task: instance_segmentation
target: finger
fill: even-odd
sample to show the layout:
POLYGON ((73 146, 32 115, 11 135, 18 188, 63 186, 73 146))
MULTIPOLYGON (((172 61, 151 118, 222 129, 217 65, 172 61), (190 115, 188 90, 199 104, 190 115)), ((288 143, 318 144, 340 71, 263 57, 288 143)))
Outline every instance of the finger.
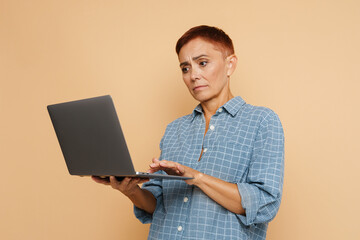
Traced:
POLYGON ((115 179, 111 179, 110 184, 112 188, 119 190, 122 192, 127 188, 128 188, 129 184, 131 180, 131 178, 129 177, 125 177, 121 182, 117 181, 115 177, 113 178, 115 179))
POLYGON ((127 192, 127 191, 131 191, 136 187, 143 182, 144 182, 144 179, 140 178, 131 178, 128 183, 127 185, 123 186, 122 187, 123 190, 127 192))
POLYGON ((131 179, 132 178, 126 177, 120 182, 115 178, 117 177, 111 176, 110 179, 110 185, 115 189, 117 189, 121 191, 124 187, 128 185, 131 179))
POLYGON ((91 176, 92 179, 96 182, 101 184, 110 185, 109 181, 106 179, 101 178, 97 176, 91 176))
POLYGON ((160 162, 166 161, 164 160, 161 161, 155 158, 154 159, 153 157, 152 162, 150 165, 151 168, 154 168, 160 166, 160 162))
POLYGON ((141 184, 149 181, 151 179, 147 178, 138 178, 133 182, 136 182, 136 184, 141 184))
POLYGON ((129 185, 133 178, 129 177, 125 177, 121 182, 120 185, 125 186, 129 185))
POLYGON ((154 163, 161 161, 160 160, 156 158, 153 158, 152 161, 154 163))
POLYGON ((153 163, 149 165, 150 169, 147 171, 150 173, 156 172, 157 171, 162 170, 172 175, 176 174, 180 174, 180 172, 177 172, 177 165, 173 162, 165 160, 160 160, 162 161, 156 160, 155 159, 153 163))
POLYGON ((115 176, 111 176, 109 177, 110 183, 118 183, 117 178, 116 180, 115 176))
POLYGON ((147 170, 149 173, 153 173, 164 169, 163 167, 159 165, 155 165, 151 164, 150 166, 149 164, 149 169, 147 170))
POLYGON ((92 180, 93 180, 98 183, 102 182, 101 181, 101 179, 99 177, 95 176, 91 176, 92 180))
POLYGON ((182 174, 186 173, 185 172, 185 169, 182 165, 178 164, 177 165, 177 171, 182 174))
POLYGON ((158 163, 157 163, 152 163, 148 166, 152 169, 160 166, 159 165, 158 163))
POLYGON ((162 168, 158 167, 154 168, 149 168, 147 171, 147 173, 154 173, 158 171, 162 170, 162 168))
POLYGON ((114 176, 110 176, 109 178, 110 184, 112 188, 116 189, 119 187, 116 187, 120 184, 119 183, 114 176))
POLYGON ((137 182, 139 178, 135 177, 129 177, 128 180, 129 178, 127 185, 135 185, 137 182))
POLYGON ((132 185, 136 185, 141 184, 150 180, 149 178, 134 178, 131 183, 132 185))
POLYGON ((175 163, 173 162, 167 161, 163 160, 165 161, 162 161, 159 163, 161 167, 173 170, 176 170, 177 167, 175 163))

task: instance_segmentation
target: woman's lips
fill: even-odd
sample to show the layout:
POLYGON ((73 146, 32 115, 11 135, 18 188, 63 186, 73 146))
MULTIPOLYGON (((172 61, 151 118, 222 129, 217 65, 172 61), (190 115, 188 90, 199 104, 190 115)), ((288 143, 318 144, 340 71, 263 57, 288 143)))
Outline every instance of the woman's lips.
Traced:
POLYGON ((201 86, 197 86, 193 88, 193 91, 199 91, 207 87, 207 85, 199 85, 201 86))

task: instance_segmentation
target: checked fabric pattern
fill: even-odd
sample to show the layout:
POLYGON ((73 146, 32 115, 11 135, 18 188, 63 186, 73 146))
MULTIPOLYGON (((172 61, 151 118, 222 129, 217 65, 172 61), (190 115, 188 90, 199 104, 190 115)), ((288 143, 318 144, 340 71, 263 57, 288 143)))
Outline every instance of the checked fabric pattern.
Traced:
POLYGON ((200 104, 195 108, 192 114, 179 118, 168 125, 160 144, 161 152, 160 159, 174 161, 225 181, 237 184, 241 199, 241 203, 246 212, 245 216, 232 213, 215 202, 202 192, 199 188, 188 185, 183 181, 175 180, 161 180, 155 179, 143 184, 143 188, 151 192, 157 200, 157 206, 154 214, 149 214, 142 210, 134 207, 135 216, 143 223, 151 223, 148 239, 195 239, 219 240, 240 239, 265 240, 268 223, 274 218, 279 208, 282 194, 284 163, 284 136, 282 126, 278 117, 272 110, 264 107, 258 107, 248 104, 240 97, 235 97, 218 109, 216 114, 212 116, 207 133, 204 137, 205 129, 205 119, 200 104), (199 160, 202 149, 203 153, 199 160))

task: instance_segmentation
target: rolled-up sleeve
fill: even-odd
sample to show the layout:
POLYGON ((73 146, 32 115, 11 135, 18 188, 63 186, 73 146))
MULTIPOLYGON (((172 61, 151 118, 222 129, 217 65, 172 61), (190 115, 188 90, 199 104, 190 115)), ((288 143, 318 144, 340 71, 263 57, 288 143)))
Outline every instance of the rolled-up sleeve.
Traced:
MULTIPOLYGON (((162 196, 162 186, 161 182, 163 182, 159 179, 151 179, 150 181, 143 184, 142 189, 143 189, 147 190, 153 194, 156 199, 156 209, 157 209, 163 205, 162 202, 163 201, 162 196)), ((139 208, 137 208, 134 204, 134 213, 136 217, 137 218, 143 223, 151 223, 152 221, 152 214, 149 213, 139 208)))
MULTIPOLYGON (((150 181, 145 183, 142 185, 142 189, 144 189, 152 193, 156 200, 156 206, 155 211, 162 207, 163 205, 163 194, 162 183, 162 179, 150 179, 150 181)), ((139 208, 134 205, 134 213, 136 217, 137 218, 138 218, 140 222, 145 223, 151 223, 153 214, 151 214, 139 208)), ((160 142, 160 147, 161 153, 159 158, 161 161, 163 157, 162 154, 162 148, 164 140, 164 136, 160 142)), ((162 171, 158 171, 160 172, 156 172, 156 174, 166 174, 162 171)))
POLYGON ((237 184, 241 199, 242 206, 245 210, 245 215, 237 215, 241 222, 247 226, 258 223, 265 223, 271 221, 275 216, 278 211, 281 201, 284 173, 284 137, 282 125, 277 115, 271 111, 267 115, 260 124, 256 139, 255 140, 248 173, 247 177, 245 182, 237 184))

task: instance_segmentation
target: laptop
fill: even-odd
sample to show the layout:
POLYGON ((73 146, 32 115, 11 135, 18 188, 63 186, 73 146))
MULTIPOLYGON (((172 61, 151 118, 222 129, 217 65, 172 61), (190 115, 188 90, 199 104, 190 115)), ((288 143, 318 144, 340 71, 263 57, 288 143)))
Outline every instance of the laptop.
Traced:
POLYGON ((108 95, 97 97, 50 105, 47 106, 48 111, 66 163, 68 170, 71 175, 87 176, 99 176, 104 177, 115 176, 119 181, 125 177, 153 178, 185 180, 190 178, 172 175, 140 172, 136 172, 133 165, 130 155, 111 96, 108 95))

